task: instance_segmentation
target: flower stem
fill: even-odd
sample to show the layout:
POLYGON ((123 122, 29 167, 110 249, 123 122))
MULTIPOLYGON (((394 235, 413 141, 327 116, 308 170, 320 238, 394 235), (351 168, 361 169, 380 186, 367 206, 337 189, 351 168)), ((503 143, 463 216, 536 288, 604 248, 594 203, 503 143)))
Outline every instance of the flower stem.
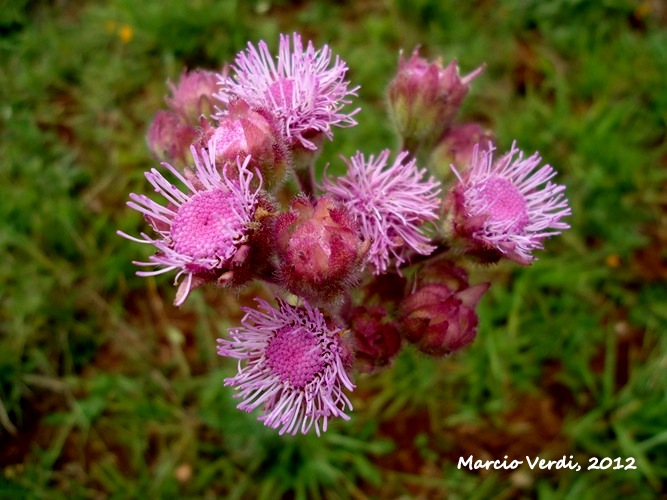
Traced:
POLYGON ((315 193, 314 170, 312 165, 308 168, 295 168, 294 170, 295 176, 303 193, 307 195, 310 199, 315 199, 315 193))

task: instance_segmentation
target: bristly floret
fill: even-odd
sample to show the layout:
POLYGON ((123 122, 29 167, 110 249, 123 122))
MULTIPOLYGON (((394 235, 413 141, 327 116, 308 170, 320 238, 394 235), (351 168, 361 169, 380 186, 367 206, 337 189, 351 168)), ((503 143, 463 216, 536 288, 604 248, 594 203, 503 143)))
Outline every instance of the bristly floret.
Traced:
POLYGON ((415 160, 408 160, 408 152, 401 152, 389 168, 385 168, 390 154, 390 150, 385 150, 376 157, 372 155, 366 160, 363 154, 359 152, 349 161, 345 160, 348 166, 347 175, 333 179, 325 177, 323 187, 327 194, 344 203, 360 222, 362 237, 372 242, 368 255, 375 274, 383 274, 386 270, 393 255, 397 268, 408 259, 410 250, 427 256, 437 248, 430 244, 430 237, 426 234, 424 224, 437 220, 440 203, 440 183, 431 177, 425 178, 426 170, 417 168, 415 160))
POLYGON ((184 190, 179 189, 154 168, 144 175, 168 203, 164 206, 143 195, 132 193, 127 205, 143 214, 159 237, 153 238, 142 232, 140 239, 118 231, 120 235, 134 241, 154 245, 158 253, 149 257, 148 262, 133 262, 139 266, 160 266, 157 270, 136 272, 140 276, 152 276, 178 270, 175 283, 184 275, 175 300, 175 305, 181 305, 192 288, 202 282, 213 280, 228 267, 238 250, 248 239, 249 231, 258 202, 259 188, 252 190, 251 185, 254 175, 248 170, 249 156, 242 162, 238 158, 236 164, 226 163, 221 173, 215 166, 215 142, 210 142, 208 147, 199 152, 192 146, 191 151, 195 165, 194 172, 186 171, 184 176, 175 168, 167 163, 161 164, 188 189, 184 190))
MULTIPOLYGON (((304 50, 300 34, 294 33, 291 46, 289 35, 280 35, 279 54, 275 63, 265 41, 260 41, 257 48, 249 42, 246 50, 236 55, 235 63, 231 65, 232 75, 223 74, 219 76, 220 92, 215 96, 226 106, 236 99, 242 99, 254 108, 266 110, 277 118, 287 141, 293 145, 300 143, 304 148, 313 150, 317 148, 311 138, 321 134, 332 140, 331 126, 349 127, 357 124, 352 117, 359 109, 348 112, 343 111, 344 106, 350 103, 349 96, 355 96, 359 87, 348 88, 349 82, 345 81, 347 65, 336 55, 332 65, 332 53, 327 44, 317 51, 310 40, 304 50)), ((226 109, 221 109, 217 114, 218 119, 226 114, 226 109)))
POLYGON ((278 299, 279 309, 275 308, 262 299, 257 298, 261 311, 245 307, 242 327, 229 329, 230 340, 218 338, 218 355, 239 359, 239 370, 237 376, 225 379, 225 385, 233 386, 240 392, 235 396, 243 399, 238 408, 249 412, 263 405, 263 414, 258 418, 264 425, 275 429, 280 428, 279 433, 307 433, 314 425, 317 435, 327 430, 328 420, 333 417, 350 418, 344 411, 352 409, 352 404, 342 389, 353 390, 354 386, 346 372, 347 355, 340 339, 341 331, 339 327, 329 327, 322 313, 305 302, 302 307, 296 307, 278 299))
POLYGON ((559 234, 570 226, 559 219, 572 214, 564 194, 565 186, 550 182, 557 172, 548 164, 536 170, 542 159, 537 152, 524 160, 523 154, 513 142, 511 150, 497 161, 493 161, 494 148, 490 146, 487 150, 480 150, 479 146, 474 148, 470 169, 462 175, 452 167, 460 182, 453 190, 453 232, 465 241, 469 252, 491 263, 503 256, 524 265, 529 264, 534 258, 532 252, 543 247, 543 239, 559 234))

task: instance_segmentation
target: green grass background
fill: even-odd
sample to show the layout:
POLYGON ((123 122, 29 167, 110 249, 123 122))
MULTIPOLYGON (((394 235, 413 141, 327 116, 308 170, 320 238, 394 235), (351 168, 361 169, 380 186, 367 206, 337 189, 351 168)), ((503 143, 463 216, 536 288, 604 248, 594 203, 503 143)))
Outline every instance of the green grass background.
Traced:
MULTIPOLYGON (((44 1, 0 0, 0 498, 319 498, 654 498, 667 488, 667 143, 667 13, 662 2, 618 0, 483 0, 464 2, 433 0, 288 1, 175 0, 44 1), (140 215, 124 206, 128 193, 148 190, 142 172, 155 165, 143 138, 154 113, 163 106, 167 79, 176 80, 183 68, 219 68, 250 41, 266 40, 275 49, 279 33, 296 31, 320 45, 327 42, 350 65, 349 79, 360 86, 358 127, 338 131, 319 162, 340 166, 339 154, 372 153, 395 143, 384 111, 384 89, 396 68, 398 51, 419 45, 425 57, 457 58, 464 73, 486 63, 463 107, 459 120, 476 120, 495 130, 501 150, 515 139, 526 152, 537 150, 557 169, 572 206, 571 231, 549 241, 538 262, 528 268, 506 265, 475 271, 474 280, 493 279, 495 284, 481 303, 479 337, 470 348, 445 360, 431 360, 407 349, 385 373, 357 378, 352 421, 335 423, 325 437, 279 437, 239 410, 222 380, 236 368, 215 355, 215 339, 239 319, 236 296, 214 289, 197 291, 180 310, 171 306, 174 290, 168 277, 137 279, 132 263, 149 251, 115 235, 117 228, 135 234, 144 227, 140 215), (484 459, 569 458, 587 467, 590 457, 635 458, 637 470, 569 470, 458 471, 459 455, 484 459)), ((239 300, 250 302, 252 289, 239 300)))

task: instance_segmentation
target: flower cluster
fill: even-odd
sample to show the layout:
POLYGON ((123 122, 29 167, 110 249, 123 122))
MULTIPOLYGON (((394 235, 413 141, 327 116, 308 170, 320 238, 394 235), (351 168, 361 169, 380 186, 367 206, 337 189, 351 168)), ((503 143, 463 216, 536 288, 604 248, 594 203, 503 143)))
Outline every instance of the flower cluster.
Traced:
POLYGON ((227 336, 218 340, 218 355, 237 360, 238 373, 224 382, 235 389, 241 411, 260 411, 259 421, 281 433, 325 432, 331 418, 349 419, 354 372, 373 372, 389 367, 394 357, 408 345, 430 356, 446 356, 470 344, 477 335, 477 306, 491 283, 469 284, 471 262, 494 263, 504 258, 528 266, 546 239, 569 227, 562 219, 571 214, 563 187, 551 181, 557 173, 536 154, 526 157, 514 144, 506 155, 496 155, 491 132, 476 123, 456 123, 456 116, 473 80, 483 71, 483 65, 462 78, 455 60, 447 65, 422 59, 416 50, 407 61, 401 56, 398 69, 387 90, 389 110, 403 148, 343 157, 347 172, 340 176, 325 175, 320 185, 314 182, 315 163, 324 139, 333 140, 335 127, 354 127, 359 109, 350 106, 359 89, 347 80, 347 66, 326 44, 319 49, 296 34, 281 36, 276 58, 265 41, 249 46, 219 73, 200 70, 184 72, 166 100, 167 108, 157 113, 148 131, 149 148, 162 162, 163 171, 153 168, 144 175, 162 201, 132 193, 128 205, 143 215, 153 231, 136 237, 120 231, 120 236, 154 247, 154 254, 135 265, 154 268, 137 272, 141 277, 175 273, 175 305, 180 307, 195 288, 208 284, 234 290, 254 281, 262 282, 275 297, 275 305, 258 298, 258 309, 245 307, 240 327, 230 328, 227 336))

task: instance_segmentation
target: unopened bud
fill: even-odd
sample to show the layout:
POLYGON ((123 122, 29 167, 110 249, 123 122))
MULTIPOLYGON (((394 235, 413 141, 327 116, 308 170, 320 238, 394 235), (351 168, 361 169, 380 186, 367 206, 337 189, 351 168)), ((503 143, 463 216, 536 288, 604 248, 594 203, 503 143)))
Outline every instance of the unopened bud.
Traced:
POLYGON ((260 172, 263 182, 263 188, 268 191, 272 191, 280 185, 284 179, 290 159, 286 144, 280 133, 274 118, 264 113, 252 110, 245 102, 237 100, 230 103, 228 107, 228 113, 220 119, 217 127, 213 127, 206 122, 202 121, 203 134, 201 144, 214 144, 216 149, 216 163, 223 164, 234 160, 238 157, 244 159, 247 155, 251 156, 249 168, 260 172))
POLYGON ((313 303, 325 303, 333 301, 356 280, 362 268, 369 245, 359 237, 358 225, 345 207, 336 203, 328 197, 322 197, 314 205, 307 197, 301 196, 293 200, 290 212, 280 215, 276 223, 276 242, 280 259, 279 270, 287 289, 313 303))
POLYGON ((197 137, 197 133, 194 127, 184 124, 175 113, 168 111, 159 111, 150 126, 147 135, 147 143, 150 150, 158 160, 173 163, 177 163, 182 166, 187 162, 190 156, 190 147, 197 137))
POLYGON ((195 70, 190 72, 184 71, 181 75, 178 84, 168 83, 173 96, 166 98, 168 106, 187 124, 194 125, 199 122, 199 118, 203 115, 207 117, 213 112, 215 99, 213 95, 218 89, 218 77, 216 73, 203 70, 195 70))
POLYGON ((433 171, 440 179, 448 180, 454 177, 451 168, 452 164, 462 176, 469 168, 472 162, 474 146, 478 144, 483 148, 487 149, 492 146, 493 134, 477 123, 466 123, 468 124, 454 125, 445 132, 438 142, 432 154, 430 163, 433 171))
POLYGON ((370 373, 376 369, 387 366, 399 351, 401 344, 401 339, 397 325, 392 321, 387 319, 387 312, 383 306, 358 306, 353 309, 350 318, 350 325, 353 337, 353 348, 355 356, 355 361, 359 370, 366 373, 370 373))
POLYGON ((415 154, 419 150, 429 150, 437 140, 451 125, 465 96, 469 89, 470 82, 483 71, 483 67, 479 67, 465 77, 460 76, 457 62, 453 61, 443 68, 440 61, 430 62, 420 57, 416 49, 408 61, 401 54, 398 71, 388 88, 388 101, 391 114, 396 127, 404 142, 404 148, 415 154))
POLYGON ((475 309, 479 301, 491 284, 483 283, 471 287, 461 281, 461 275, 452 274, 444 278, 450 283, 429 283, 419 288, 404 300, 400 308, 400 318, 403 334, 408 341, 415 344, 422 352, 435 356, 443 356, 469 345, 475 338, 478 319, 475 309))

